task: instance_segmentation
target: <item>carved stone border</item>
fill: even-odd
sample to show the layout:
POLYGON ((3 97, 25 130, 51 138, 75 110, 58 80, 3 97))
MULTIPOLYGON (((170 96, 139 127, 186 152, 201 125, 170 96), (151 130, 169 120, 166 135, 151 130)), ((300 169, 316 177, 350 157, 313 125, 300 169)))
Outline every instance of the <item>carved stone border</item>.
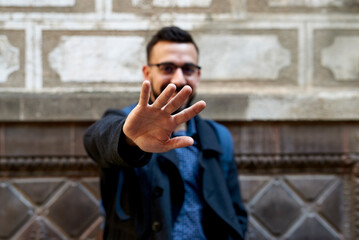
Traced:
POLYGON ((30 175, 34 172, 38 172, 40 176, 55 174, 54 173, 58 172, 63 175, 97 175, 98 169, 96 163, 86 156, 35 156, 31 157, 27 156, 15 156, 8 157, 0 156, 0 176, 17 175, 30 175))
POLYGON ((359 162, 359 154, 344 154, 340 153, 334 154, 324 154, 320 153, 318 154, 244 154, 236 155, 235 158, 237 164, 239 168, 244 169, 261 168, 265 167, 266 168, 274 167, 278 168, 295 167, 324 167, 328 168, 339 167, 346 167, 353 168, 353 165, 359 162))
MULTIPOLYGON (((355 165, 359 162, 359 154, 343 154, 340 153, 336 154, 239 154, 234 157, 239 168, 244 169, 276 167, 297 167, 301 166, 314 167, 325 166, 326 168, 339 167, 344 167, 353 168, 355 173, 359 173, 359 166, 355 165)), ((25 170, 29 171, 34 170, 48 170, 52 169, 63 170, 90 170, 97 169, 96 163, 87 156, 0 156, 0 171, 4 171, 25 170)))

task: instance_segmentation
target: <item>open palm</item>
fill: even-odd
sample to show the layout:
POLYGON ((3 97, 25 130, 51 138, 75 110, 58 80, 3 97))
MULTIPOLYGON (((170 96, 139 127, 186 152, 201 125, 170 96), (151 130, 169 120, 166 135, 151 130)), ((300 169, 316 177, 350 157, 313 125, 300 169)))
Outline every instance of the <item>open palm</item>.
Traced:
POLYGON ((169 84, 166 88, 152 104, 149 104, 150 90, 150 82, 145 80, 142 86, 139 102, 137 106, 132 111, 127 118, 123 128, 124 133, 130 143, 136 145, 144 151, 149 152, 165 152, 175 148, 179 148, 189 146, 193 144, 193 138, 185 136, 170 138, 173 131, 181 124, 186 122, 202 111, 206 105, 204 101, 200 101, 174 115, 171 115, 184 104, 192 91, 191 87, 186 86, 177 94, 171 99, 176 90, 176 86, 173 84, 169 84))

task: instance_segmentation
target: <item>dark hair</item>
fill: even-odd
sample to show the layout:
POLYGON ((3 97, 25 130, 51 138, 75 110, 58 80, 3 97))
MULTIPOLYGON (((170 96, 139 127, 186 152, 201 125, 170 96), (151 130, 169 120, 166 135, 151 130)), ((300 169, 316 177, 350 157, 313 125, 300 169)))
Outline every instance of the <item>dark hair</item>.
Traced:
POLYGON ((198 54, 199 50, 191 35, 186 31, 181 29, 181 28, 174 26, 170 26, 168 27, 164 27, 159 30, 151 39, 148 43, 147 46, 146 50, 147 54, 147 61, 149 62, 150 55, 154 45, 161 41, 166 41, 178 43, 192 43, 195 47, 195 48, 198 54))

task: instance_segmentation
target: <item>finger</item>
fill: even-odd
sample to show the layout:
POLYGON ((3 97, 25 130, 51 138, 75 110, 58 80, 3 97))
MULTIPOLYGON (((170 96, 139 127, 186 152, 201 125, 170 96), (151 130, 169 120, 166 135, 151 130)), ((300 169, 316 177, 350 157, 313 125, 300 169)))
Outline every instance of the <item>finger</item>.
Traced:
POLYGON ((176 86, 173 84, 168 84, 168 85, 163 91, 157 98, 153 104, 152 106, 156 108, 160 109, 167 104, 172 95, 174 94, 176 90, 176 86))
POLYGON ((142 106, 147 106, 149 100, 150 94, 150 87, 151 89, 150 82, 147 80, 145 80, 142 85, 141 90, 139 101, 139 105, 142 106))
POLYGON ((186 136, 182 136, 180 137, 176 137, 172 138, 166 143, 168 150, 168 151, 177 148, 181 148, 190 146, 194 144, 194 142, 193 138, 186 136))
POLYGON ((184 86, 181 91, 172 99, 168 103, 165 107, 164 109, 167 113, 171 114, 174 112, 184 104, 192 92, 192 88, 189 86, 184 86))
POLYGON ((174 114, 174 119, 176 123, 176 124, 180 124, 186 122, 198 114, 206 107, 206 103, 203 101, 199 101, 190 107, 183 110, 175 115, 174 114))

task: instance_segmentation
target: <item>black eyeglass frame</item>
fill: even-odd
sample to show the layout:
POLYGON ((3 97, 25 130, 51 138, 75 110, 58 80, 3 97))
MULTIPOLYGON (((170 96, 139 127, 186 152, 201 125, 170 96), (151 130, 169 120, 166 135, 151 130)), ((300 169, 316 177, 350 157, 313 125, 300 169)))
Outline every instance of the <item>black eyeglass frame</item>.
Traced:
POLYGON ((148 63, 147 65, 151 67, 154 66, 158 67, 159 69, 162 66, 166 65, 170 65, 175 67, 176 69, 181 68, 181 70, 182 70, 184 74, 186 72, 183 69, 183 67, 188 66, 196 68, 198 70, 202 69, 201 68, 201 67, 192 63, 186 63, 181 66, 179 66, 172 62, 161 62, 163 63, 152 64, 148 63))

